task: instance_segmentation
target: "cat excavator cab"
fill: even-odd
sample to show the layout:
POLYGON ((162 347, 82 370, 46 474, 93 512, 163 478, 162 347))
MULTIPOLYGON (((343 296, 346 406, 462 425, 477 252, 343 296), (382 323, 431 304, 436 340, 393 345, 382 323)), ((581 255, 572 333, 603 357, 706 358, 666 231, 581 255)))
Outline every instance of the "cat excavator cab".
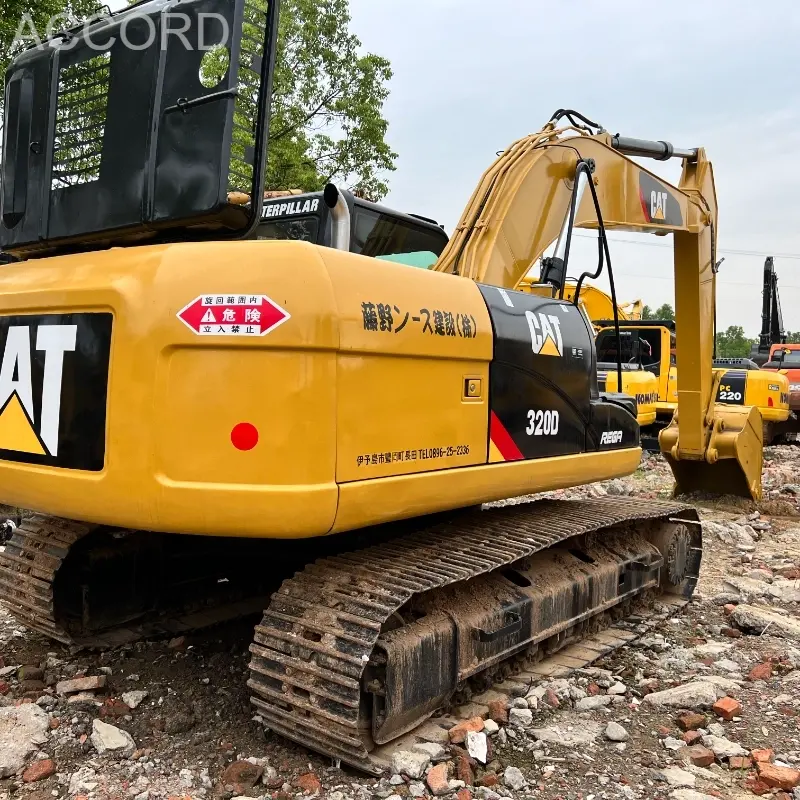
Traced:
POLYGON ((697 511, 678 500, 539 500, 485 508, 484 503, 632 474, 641 461, 635 400, 598 389, 593 329, 575 303, 515 290, 550 242, 559 240, 549 269, 566 271, 573 228, 594 229, 609 270, 607 228, 673 235, 681 375, 677 413, 659 440, 681 491, 700 489, 759 497, 762 426, 757 408, 718 406, 711 361, 717 209, 712 169, 704 150, 614 136, 574 112, 559 111, 538 131, 507 148, 481 179, 452 238, 431 269, 418 269, 308 242, 253 239, 262 216, 267 119, 279 7, 256 0, 148 0, 26 51, 13 60, 6 79, 0 247, 22 260, 0 268, 0 503, 29 510, 0 553, 0 598, 22 624, 72 646, 101 646, 211 624, 262 608, 252 644, 248 687, 259 716, 272 731, 368 772, 381 771, 380 746, 412 731, 461 691, 492 682, 655 594, 686 600, 696 585, 703 550, 697 511), (631 159, 639 155, 682 159, 682 180, 672 187, 631 159), (228 69, 211 85, 201 41, 228 55, 228 69), (147 33, 177 29, 180 36, 147 42, 147 33), (114 41, 103 55, 90 42, 114 41))

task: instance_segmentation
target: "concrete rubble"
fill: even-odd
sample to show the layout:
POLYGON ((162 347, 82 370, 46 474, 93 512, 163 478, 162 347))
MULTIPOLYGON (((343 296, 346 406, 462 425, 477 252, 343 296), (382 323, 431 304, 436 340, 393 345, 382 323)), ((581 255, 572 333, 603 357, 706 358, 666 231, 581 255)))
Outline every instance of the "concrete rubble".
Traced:
MULTIPOLYGON (((765 501, 757 508, 738 502, 706 504, 699 500, 706 550, 696 598, 682 611, 655 602, 622 624, 637 636, 628 644, 566 674, 511 673, 502 684, 475 686, 396 746, 388 746, 383 775, 367 776, 292 744, 265 730, 246 688, 249 640, 253 624, 126 645, 106 651, 75 653, 31 633, 0 610, 0 800, 245 800, 400 800, 442 797, 451 800, 753 800, 800 800, 800 534, 800 448, 780 447, 765 451, 765 501)), ((625 496, 657 499, 670 495, 670 473, 660 456, 645 455, 635 476, 548 494, 552 497, 625 496)))

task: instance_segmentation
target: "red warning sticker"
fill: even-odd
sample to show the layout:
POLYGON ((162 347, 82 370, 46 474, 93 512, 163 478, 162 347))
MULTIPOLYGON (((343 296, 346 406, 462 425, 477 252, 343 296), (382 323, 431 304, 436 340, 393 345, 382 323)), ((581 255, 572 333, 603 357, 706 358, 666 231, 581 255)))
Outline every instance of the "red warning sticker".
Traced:
POLYGON ((266 295, 232 295, 208 294, 197 297, 177 314, 178 318, 197 335, 260 336, 265 335, 290 318, 290 314, 266 295))

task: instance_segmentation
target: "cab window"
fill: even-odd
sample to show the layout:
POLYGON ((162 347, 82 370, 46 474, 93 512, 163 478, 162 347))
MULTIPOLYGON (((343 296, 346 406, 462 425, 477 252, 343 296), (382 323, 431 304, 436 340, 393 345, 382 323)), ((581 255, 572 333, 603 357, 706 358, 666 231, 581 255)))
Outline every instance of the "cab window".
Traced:
POLYGON ((257 238, 261 240, 267 239, 290 240, 317 242, 319 219, 315 216, 307 216, 305 217, 295 217, 262 222, 257 228, 257 238))
POLYGON ((418 259, 435 261, 444 248, 447 238, 443 231, 440 236, 434 231, 422 228, 401 219, 369 209, 356 206, 354 210, 353 234, 351 240, 351 251, 367 256, 376 257, 409 254, 416 254, 418 259))

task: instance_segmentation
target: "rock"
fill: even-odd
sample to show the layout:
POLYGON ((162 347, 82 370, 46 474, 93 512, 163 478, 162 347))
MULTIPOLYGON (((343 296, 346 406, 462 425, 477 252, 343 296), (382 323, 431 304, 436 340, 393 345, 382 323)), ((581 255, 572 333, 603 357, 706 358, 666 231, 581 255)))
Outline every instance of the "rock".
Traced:
POLYGON ((30 783, 45 779, 55 774, 56 770, 56 765, 54 761, 50 759, 44 759, 31 763, 24 771, 22 777, 23 782, 30 783))
POLYGON ((757 763, 757 770, 759 779, 771 787, 786 790, 791 790, 800 785, 800 770, 793 769, 763 762, 757 763))
POLYGON ((713 685, 717 692, 717 699, 723 698, 727 695, 734 696, 741 688, 741 683, 731 678, 724 677, 717 675, 709 675, 703 677, 702 681, 713 685))
POLYGON ((542 698, 542 701, 547 705, 553 708, 557 708, 560 706, 560 702, 555 692, 550 688, 548 688, 542 698))
POLYGON ((83 766, 71 775, 68 787, 68 793, 70 796, 79 795, 85 795, 94 790, 98 785, 97 776, 95 770, 87 766, 83 766))
POLYGON ((662 744, 665 749, 675 752, 685 749, 685 743, 681 740, 675 738, 671 736, 667 736, 662 740, 662 744))
POLYGON ((490 735, 495 733, 499 730, 499 726, 497 722, 492 719, 488 719, 484 721, 484 731, 490 735))
POLYGON ((503 776, 503 782, 505 786, 513 790, 518 791, 526 787, 527 782, 522 772, 517 767, 509 766, 505 770, 503 776))
POLYGON ((772 749, 761 748, 763 749, 755 749, 751 751, 750 755, 753 761, 758 763, 759 762, 767 763, 772 761, 775 755, 772 749))
POLYGON ((49 724, 49 715, 37 705, 29 703, 18 706, 9 706, 0 708, 0 778, 10 777, 14 775, 24 766, 26 759, 38 750, 40 745, 46 743, 49 724))
POLYGON ((742 710, 741 703, 733 698, 729 697, 724 697, 713 704, 712 711, 727 721, 729 721, 741 714, 742 710))
POLYGON ((747 755, 747 751, 737 743, 731 741, 726 738, 713 735, 708 735, 703 737, 702 741, 704 746, 712 750, 717 757, 721 759, 729 758, 735 756, 743 756, 747 755))
POLYGON ((428 755, 431 761, 436 761, 441 760, 446 757, 447 752, 444 746, 438 743, 428 742, 423 742, 412 745, 412 751, 419 752, 428 755))
POLYGON ((717 689, 713 683, 702 681, 694 681, 689 683, 646 695, 642 698, 642 703, 658 707, 663 706, 682 708, 709 708, 717 701, 717 689))
POLYGON ((694 731, 705 726, 707 719, 706 715, 694 712, 690 712, 681 715, 675 720, 679 728, 684 731, 694 731))
POLYGON ((748 757, 737 756, 729 758, 729 768, 733 770, 743 770, 750 769, 752 765, 752 760, 748 757))
POLYGON ((509 712, 509 721, 511 725, 518 727, 526 727, 532 724, 532 711, 528 708, 525 709, 511 708, 509 712))
POLYGON ((753 774, 747 777, 744 784, 745 788, 753 795, 762 795, 769 794, 771 790, 769 786, 758 778, 753 774))
POLYGON ((681 754, 684 759, 691 762, 694 766, 703 767, 708 767, 716 761, 715 752, 701 745, 695 745, 687 748, 681 754))
POLYGON ((681 789, 677 789, 670 793, 670 797, 674 800, 719 800, 718 796, 706 794, 689 788, 683 788, 681 789))
POLYGON ((429 769, 426 776, 426 782, 431 792, 435 795, 440 795, 447 794, 450 790, 448 780, 448 763, 441 763, 429 769))
POLYGON ((721 642, 715 642, 711 641, 693 648, 694 653, 701 656, 715 657, 723 654, 727 652, 733 647, 733 643, 721 642))
POLYGON ((105 675, 77 678, 61 681, 56 684, 56 692, 63 695, 89 691, 94 691, 105 687, 107 679, 105 675))
POLYGON ((508 714, 509 704, 506 698, 491 700, 488 705, 489 711, 489 718, 497 723, 507 723, 509 718, 508 714))
POLYGON ((420 782, 411 782, 408 786, 409 793, 411 797, 423 797, 427 796, 427 791, 424 784, 420 782))
POLYGON ((107 698, 103 703, 100 709, 100 718, 117 718, 127 716, 130 712, 130 707, 122 701, 112 698, 107 698))
POLYGON ((760 634, 768 629, 771 635, 780 636, 800 642, 800 619, 782 612, 758 606, 746 605, 739 605, 730 617, 740 629, 760 634))
POLYGON ((570 726, 557 724, 552 726, 531 729, 529 733, 539 741, 551 744, 558 744, 563 746, 572 747, 593 743, 604 728, 600 723, 589 720, 581 720, 580 725, 570 726))
POLYGON ((696 730, 691 730, 684 733, 682 737, 683 741, 689 746, 696 744, 701 741, 703 735, 700 731, 696 730))
POLYGON ((575 709, 579 711, 588 711, 595 710, 610 705, 612 701, 612 697, 609 695, 597 695, 595 696, 589 696, 576 702, 575 709))
POLYGON ((449 739, 451 743, 460 744, 464 742, 468 731, 481 731, 484 726, 484 720, 480 717, 474 717, 458 723, 449 730, 449 739))
POLYGON ((466 736, 465 742, 467 751, 471 757, 483 764, 487 762, 488 743, 486 734, 482 732, 469 731, 466 736))
POLYGON ((322 789, 321 783, 318 777, 312 771, 299 776, 295 781, 295 785, 303 792, 310 795, 315 795, 320 793, 322 789))
POLYGON ((730 673, 736 673, 740 672, 740 665, 736 662, 729 659, 722 659, 713 663, 713 668, 730 673))
POLYGON ((466 785, 470 786, 473 785, 475 780, 470 759, 467 755, 461 754, 456 759, 456 777, 466 785))
POLYGON ((105 723, 98 719, 94 719, 92 725, 92 733, 90 739, 92 744, 100 755, 108 751, 110 751, 128 755, 132 754, 136 747, 134 740, 127 732, 115 726, 105 723))
POLYGON ((771 662, 765 661, 754 666, 748 674, 748 679, 752 681, 761 680, 767 680, 773 675, 773 666, 771 662))
POLYGON ((187 640, 186 636, 180 636, 170 639, 167 646, 171 649, 184 649, 187 644, 187 640))
POLYGON ((428 754, 416 751, 405 751, 397 751, 392 754, 392 771, 396 774, 403 774, 413 779, 420 779, 425 775, 425 771, 430 763, 430 757, 428 754))
POLYGON ((707 725, 707 732, 714 736, 724 738, 726 733, 725 727, 717 722, 707 725))
POLYGON ((467 788, 461 788, 456 793, 456 800, 472 800, 472 794, 467 788))
POLYGON ((678 767, 668 767, 659 771, 659 775, 671 786, 676 787, 694 787, 696 784, 696 776, 678 767))
POLYGON ((449 744, 449 734, 447 730, 430 721, 425 723, 415 731, 415 735, 419 738, 429 742, 433 742, 443 744, 449 744))
POLYGON ((627 688, 625 684, 621 682, 617 682, 610 686, 607 690, 607 694, 612 695, 625 695, 627 691, 627 688))
POLYGON ((239 795, 243 795, 256 784, 261 777, 263 772, 263 768, 248 761, 240 760, 232 763, 224 770, 221 781, 223 785, 232 787, 234 792, 239 795))
POLYGON ((614 721, 608 723, 605 730, 605 736, 609 741, 616 742, 625 742, 630 738, 629 734, 625 728, 614 721))
POLYGON ((143 690, 135 690, 131 691, 125 692, 122 695, 122 700, 130 709, 134 709, 138 707, 148 695, 148 692, 143 690))

